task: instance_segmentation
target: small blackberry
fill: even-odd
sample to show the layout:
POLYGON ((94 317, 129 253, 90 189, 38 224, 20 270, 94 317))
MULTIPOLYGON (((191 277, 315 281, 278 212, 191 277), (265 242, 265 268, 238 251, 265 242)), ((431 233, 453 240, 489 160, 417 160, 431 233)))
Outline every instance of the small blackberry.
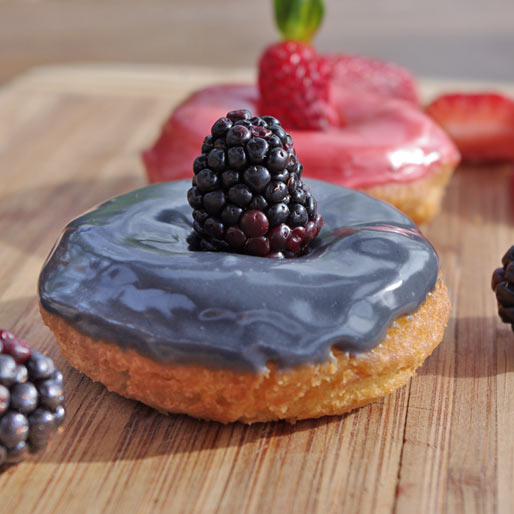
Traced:
POLYGON ((63 377, 61 372, 55 368, 53 361, 48 357, 38 352, 32 351, 28 345, 6 330, 0 330, 0 465, 17 463, 24 459, 28 451, 35 451, 45 446, 51 437, 63 422, 65 413, 63 405, 63 377))
POLYGON ((194 176, 187 196, 189 204, 193 208, 194 232, 190 240, 193 249, 209 251, 233 251, 252 255, 278 258, 298 256, 307 252, 309 243, 317 236, 323 224, 322 218, 317 212, 317 204, 308 187, 301 180, 303 168, 296 155, 291 137, 281 126, 279 121, 272 116, 254 117, 246 110, 232 111, 216 121, 201 147, 202 154, 195 159, 193 167, 194 176))
POLYGON ((503 267, 497 269, 493 272, 491 286, 496 295, 498 306, 498 313, 503 322, 511 324, 513 331, 514 331, 514 250, 514 245, 506 253, 502 260, 503 267))

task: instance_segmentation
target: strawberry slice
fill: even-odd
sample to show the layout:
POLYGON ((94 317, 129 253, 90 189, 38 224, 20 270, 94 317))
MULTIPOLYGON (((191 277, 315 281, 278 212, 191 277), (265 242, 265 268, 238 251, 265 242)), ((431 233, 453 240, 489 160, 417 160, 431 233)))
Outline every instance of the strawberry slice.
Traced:
POLYGON ((442 95, 427 106, 426 111, 449 135, 454 141, 462 154, 463 160, 475 162, 490 162, 510 160, 514 160, 514 101, 502 94, 486 92, 468 94, 458 93, 442 95))

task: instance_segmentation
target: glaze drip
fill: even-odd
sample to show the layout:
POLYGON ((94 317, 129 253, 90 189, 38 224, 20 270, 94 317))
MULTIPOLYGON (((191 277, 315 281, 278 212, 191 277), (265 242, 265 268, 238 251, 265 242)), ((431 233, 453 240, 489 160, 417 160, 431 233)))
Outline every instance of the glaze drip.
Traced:
POLYGON ((322 362, 331 358, 331 347, 355 353, 368 351, 381 341, 393 320, 400 315, 415 311, 435 284, 438 273, 438 258, 434 249, 407 217, 389 205, 358 192, 311 179, 309 183, 326 223, 310 254, 299 258, 279 260, 225 253, 191 252, 186 239, 192 230, 191 211, 185 200, 190 181, 163 183, 141 189, 113 199, 73 221, 67 226, 42 269, 39 282, 40 301, 44 309, 63 318, 88 336, 112 342, 125 349, 131 348, 157 361, 259 372, 271 361, 283 370, 303 363, 322 362))

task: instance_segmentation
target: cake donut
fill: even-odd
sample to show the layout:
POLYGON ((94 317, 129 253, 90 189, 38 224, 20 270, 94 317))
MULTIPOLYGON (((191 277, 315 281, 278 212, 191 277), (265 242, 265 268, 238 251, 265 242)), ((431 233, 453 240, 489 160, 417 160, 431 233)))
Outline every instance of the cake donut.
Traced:
POLYGON ((67 224, 40 273, 38 288, 42 318, 55 335, 63 353, 75 368, 121 395, 138 400, 160 410, 224 422, 252 422, 285 419, 290 421, 344 413, 373 401, 403 386, 442 339, 451 308, 436 252, 410 219, 393 207, 360 192, 313 179, 309 181, 325 223, 309 254, 293 259, 272 259, 231 253, 192 251, 188 241, 192 230, 191 209, 185 197, 191 181, 176 181, 152 185, 114 198, 67 224))
MULTIPOLYGON (((304 176, 319 179, 359 190, 391 203, 419 223, 431 220, 439 210, 445 187, 459 161, 459 154, 455 146, 442 129, 411 102, 395 98, 389 98, 340 86, 332 88, 337 107, 346 124, 340 127, 331 127, 325 130, 289 130, 294 140, 297 153, 304 166, 304 176)), ((213 119, 220 117, 234 106, 256 112, 258 104, 258 90, 253 85, 220 85, 207 88, 194 93, 176 108, 163 127, 160 136, 152 147, 142 154, 149 182, 173 180, 189 177, 192 162, 213 119)))

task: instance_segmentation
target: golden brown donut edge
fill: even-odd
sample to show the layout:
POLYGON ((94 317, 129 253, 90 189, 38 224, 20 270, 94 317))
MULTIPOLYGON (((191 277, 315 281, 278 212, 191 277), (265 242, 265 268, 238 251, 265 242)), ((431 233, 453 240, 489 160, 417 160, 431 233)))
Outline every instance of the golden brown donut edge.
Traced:
POLYGON ((79 332, 69 323, 39 306, 43 320, 54 334, 65 358, 77 369, 95 381, 103 383, 109 390, 142 402, 159 410, 175 413, 185 413, 197 418, 219 421, 223 423, 238 421, 249 423, 285 419, 293 423, 297 420, 342 414, 374 401, 403 386, 441 341, 450 315, 451 306, 446 286, 440 277, 433 292, 429 293, 415 313, 398 317, 389 328, 383 341, 369 352, 353 355, 333 349, 334 359, 322 364, 305 364, 290 370, 279 371, 272 363, 260 374, 202 367, 159 363, 139 354, 133 350, 125 350, 111 342, 93 339, 79 332))

